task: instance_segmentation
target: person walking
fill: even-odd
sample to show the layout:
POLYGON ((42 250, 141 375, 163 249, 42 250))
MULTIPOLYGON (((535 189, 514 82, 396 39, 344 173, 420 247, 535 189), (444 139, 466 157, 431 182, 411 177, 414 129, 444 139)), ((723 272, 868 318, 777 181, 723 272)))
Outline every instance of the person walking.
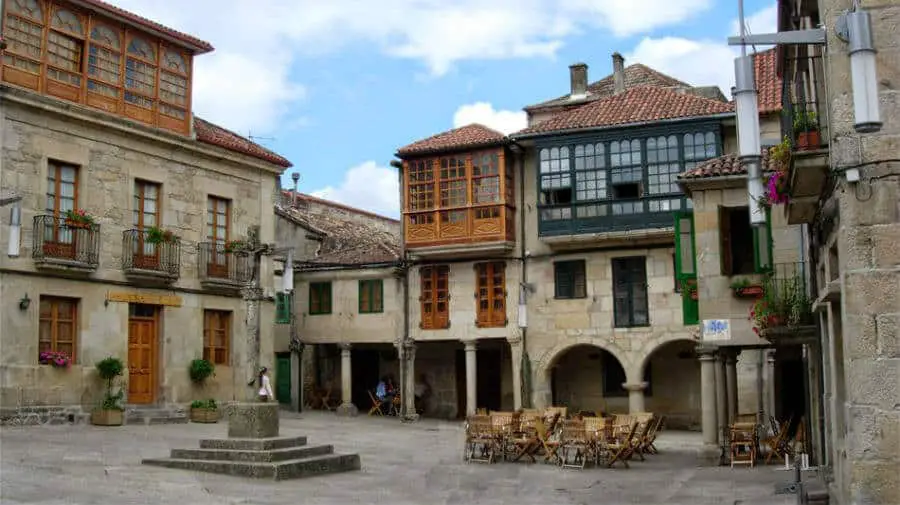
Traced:
POLYGON ((274 400, 274 394, 272 390, 270 379, 268 373, 267 367, 262 367, 259 372, 258 377, 257 386, 259 387, 258 396, 260 402, 267 402, 270 400, 274 400))

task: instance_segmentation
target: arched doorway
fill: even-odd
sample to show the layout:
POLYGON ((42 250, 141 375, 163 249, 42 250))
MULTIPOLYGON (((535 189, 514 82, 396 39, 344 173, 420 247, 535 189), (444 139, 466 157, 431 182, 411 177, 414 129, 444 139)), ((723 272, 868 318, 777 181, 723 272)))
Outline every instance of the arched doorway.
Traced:
POLYGON ((617 357, 608 351, 596 346, 583 344, 574 346, 560 353, 548 369, 552 401, 552 405, 568 407, 570 412, 588 411, 598 413, 628 413, 628 393, 621 385, 626 382, 626 375, 622 364, 617 357))
POLYGON ((673 429, 699 431, 701 427, 701 397, 700 364, 695 350, 697 345, 696 341, 684 339, 666 342, 658 346, 645 358, 642 366, 646 377, 648 368, 651 372, 648 389, 645 393, 645 407, 647 411, 666 416, 666 427, 673 429))

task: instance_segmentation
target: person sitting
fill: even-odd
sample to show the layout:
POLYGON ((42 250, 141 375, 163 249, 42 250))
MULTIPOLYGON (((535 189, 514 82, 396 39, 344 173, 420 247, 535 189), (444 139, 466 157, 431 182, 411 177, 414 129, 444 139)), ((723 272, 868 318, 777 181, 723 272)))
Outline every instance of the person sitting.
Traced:
POLYGON ((376 388, 375 395, 377 399, 381 402, 380 409, 383 414, 388 414, 393 401, 394 393, 393 385, 389 376, 383 376, 376 388))

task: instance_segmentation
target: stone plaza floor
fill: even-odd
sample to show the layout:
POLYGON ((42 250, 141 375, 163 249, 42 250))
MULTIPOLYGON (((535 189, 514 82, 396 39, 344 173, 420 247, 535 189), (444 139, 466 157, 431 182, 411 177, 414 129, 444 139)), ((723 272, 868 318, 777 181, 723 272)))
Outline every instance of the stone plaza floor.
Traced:
POLYGON ((140 465, 141 458, 166 457, 172 448, 195 448, 201 438, 225 438, 227 429, 226 423, 112 427, 70 426, 3 427, 0 431, 0 504, 84 505, 95 504, 219 504, 382 504, 583 504, 752 505, 796 503, 793 495, 774 495, 774 483, 790 479, 790 472, 779 471, 775 466, 751 468, 698 467, 696 451, 699 446, 698 433, 663 432, 658 442, 661 454, 631 463, 631 468, 564 470, 552 465, 519 463, 467 464, 462 461, 463 423, 427 420, 405 425, 393 418, 337 418, 333 413, 313 412, 301 414, 283 413, 280 435, 307 435, 311 444, 334 444, 336 452, 357 452, 362 458, 362 471, 297 480, 276 482, 176 470, 140 465))

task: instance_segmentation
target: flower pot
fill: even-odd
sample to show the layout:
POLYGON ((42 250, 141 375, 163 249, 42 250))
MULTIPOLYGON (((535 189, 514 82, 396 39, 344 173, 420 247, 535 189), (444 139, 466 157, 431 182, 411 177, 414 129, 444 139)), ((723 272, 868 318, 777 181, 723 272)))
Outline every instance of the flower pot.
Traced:
POLYGON ((96 409, 91 414, 91 424, 99 426, 120 426, 123 424, 124 412, 121 410, 114 410, 96 409))
POLYGON ((820 133, 817 131, 809 131, 797 132, 797 141, 796 150, 801 151, 805 151, 818 149, 820 146, 820 133))
POLYGON ((90 224, 85 222, 72 220, 70 219, 66 219, 65 224, 68 228, 79 229, 88 229, 90 226, 90 224))
POLYGON ((202 423, 216 423, 219 419, 219 414, 217 409, 199 408, 190 408, 190 418, 191 422, 202 423))
POLYGON ((763 294, 763 290, 762 286, 752 285, 750 286, 742 287, 733 289, 734 295, 738 298, 760 298, 763 294))
POLYGON ((699 294, 697 290, 695 290, 690 292, 690 296, 691 300, 698 301, 699 299, 699 294))

